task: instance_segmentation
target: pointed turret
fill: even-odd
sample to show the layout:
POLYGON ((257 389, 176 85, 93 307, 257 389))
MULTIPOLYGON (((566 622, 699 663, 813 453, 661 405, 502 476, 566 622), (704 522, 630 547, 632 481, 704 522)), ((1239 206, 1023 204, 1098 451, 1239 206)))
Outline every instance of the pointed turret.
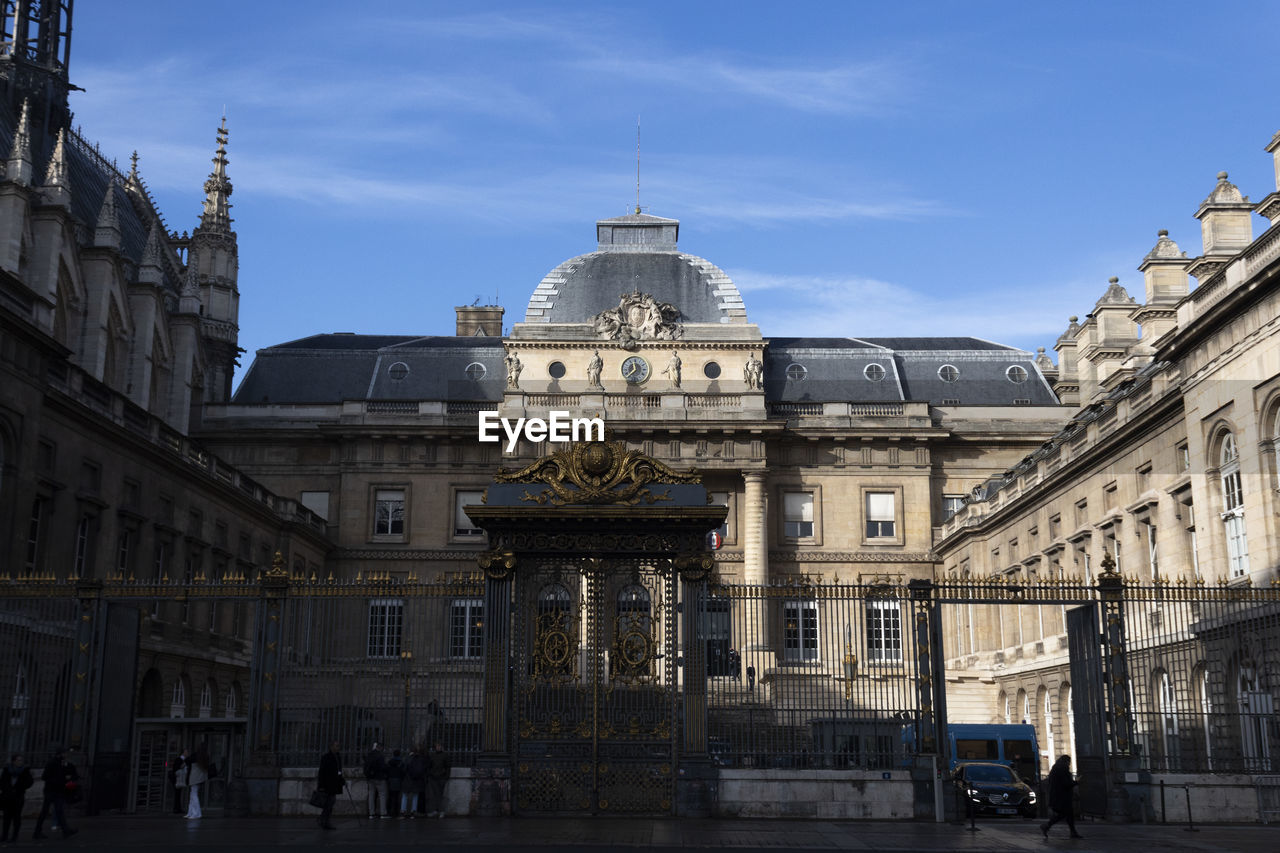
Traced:
POLYGON ((218 145, 213 159, 214 169, 204 184, 205 198, 201 220, 201 227, 207 229, 224 233, 229 232, 231 223, 229 198, 233 190, 232 185, 226 174, 226 167, 229 162, 226 157, 226 147, 228 140, 228 132, 224 115, 216 136, 218 145))
POLYGON ((43 182, 42 193, 45 202, 52 205, 58 205, 69 208, 71 203, 70 190, 70 185, 66 155, 65 130, 59 130, 54 150, 47 167, 43 182))
POLYGON ((153 222, 149 230, 147 240, 138 269, 138 282, 159 285, 163 282, 163 271, 160 244, 160 228, 159 223, 153 222))
POLYGON ((238 356, 238 251, 236 235, 231 226, 229 197, 233 188, 226 174, 228 133, 224 116, 217 132, 217 150, 213 159, 214 169, 204 184, 205 198, 199 226, 192 232, 188 252, 188 281, 183 288, 195 286, 203 313, 201 317, 201 331, 206 355, 205 398, 207 402, 224 402, 230 399, 231 380, 238 356))
POLYGON ((6 165, 6 178, 13 183, 26 186, 31 184, 33 173, 33 163, 31 155, 29 105, 28 100, 24 99, 18 124, 14 133, 13 142, 6 165))
POLYGON ((106 190, 95 228, 93 246, 119 249, 121 244, 121 232, 116 207, 114 181, 109 181, 106 190))

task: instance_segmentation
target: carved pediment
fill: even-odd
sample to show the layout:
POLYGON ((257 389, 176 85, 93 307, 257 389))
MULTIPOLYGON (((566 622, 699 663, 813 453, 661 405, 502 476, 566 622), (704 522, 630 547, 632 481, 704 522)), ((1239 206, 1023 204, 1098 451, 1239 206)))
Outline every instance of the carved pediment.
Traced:
POLYGON ((618 307, 603 311, 593 317, 591 321, 596 335, 603 340, 614 340, 629 348, 639 341, 650 340, 676 340, 682 336, 683 328, 679 321, 680 312, 673 304, 657 301, 652 295, 635 291, 621 295, 618 307))

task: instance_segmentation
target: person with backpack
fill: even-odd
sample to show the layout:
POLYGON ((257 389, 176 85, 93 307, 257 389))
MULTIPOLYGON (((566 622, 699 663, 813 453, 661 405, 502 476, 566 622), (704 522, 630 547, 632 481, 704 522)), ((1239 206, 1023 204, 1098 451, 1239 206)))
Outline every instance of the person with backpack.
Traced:
POLYGON ((61 828, 64 837, 70 837, 76 834, 78 830, 70 828, 66 820, 65 807, 69 784, 75 783, 79 778, 74 766, 66 760, 62 749, 58 746, 45 766, 42 776, 43 786, 43 801, 41 810, 37 818, 33 839, 41 839, 46 838, 42 831, 43 824, 51 809, 54 814, 55 825, 61 828))
POLYGON ((369 819, 389 817, 388 790, 388 772, 387 761, 379 743, 375 742, 364 760, 364 774, 367 781, 367 802, 369 819), (381 814, 378 813, 381 806, 381 814))
POLYGON ((403 784, 406 773, 406 766, 399 749, 394 749, 391 759, 386 762, 387 776, 387 796, 388 816, 394 818, 399 817, 401 813, 400 808, 403 784))

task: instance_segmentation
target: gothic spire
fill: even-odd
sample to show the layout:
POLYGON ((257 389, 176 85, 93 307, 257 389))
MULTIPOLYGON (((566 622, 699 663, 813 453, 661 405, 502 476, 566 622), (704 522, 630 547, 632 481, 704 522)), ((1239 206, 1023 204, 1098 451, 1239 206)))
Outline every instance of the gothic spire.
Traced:
POLYGON ((226 167, 228 163, 226 156, 226 147, 228 139, 228 132, 224 115, 216 136, 218 145, 213 159, 214 169, 203 185, 206 193, 201 220, 201 228, 226 232, 230 230, 231 221, 229 197, 232 193, 232 185, 226 175, 226 167))
POLYGON ((30 139, 29 101, 24 98, 18 124, 14 134, 12 147, 8 159, 6 177, 14 183, 27 186, 31 183, 33 168, 30 139))
POLYGON ((65 146, 65 129, 59 129, 55 147, 48 164, 43 183, 43 194, 47 203, 69 207, 70 203, 70 191, 65 146))

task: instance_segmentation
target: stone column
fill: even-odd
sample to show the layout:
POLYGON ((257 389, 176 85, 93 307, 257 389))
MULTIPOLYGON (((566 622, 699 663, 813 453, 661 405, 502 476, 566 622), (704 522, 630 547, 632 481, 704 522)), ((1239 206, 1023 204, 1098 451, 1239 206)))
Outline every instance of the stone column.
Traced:
POLYGON ((744 582, 748 584, 765 584, 768 579, 768 554, 767 517, 765 495, 765 471, 748 471, 743 474, 745 485, 745 503, 743 515, 744 573, 744 582))

